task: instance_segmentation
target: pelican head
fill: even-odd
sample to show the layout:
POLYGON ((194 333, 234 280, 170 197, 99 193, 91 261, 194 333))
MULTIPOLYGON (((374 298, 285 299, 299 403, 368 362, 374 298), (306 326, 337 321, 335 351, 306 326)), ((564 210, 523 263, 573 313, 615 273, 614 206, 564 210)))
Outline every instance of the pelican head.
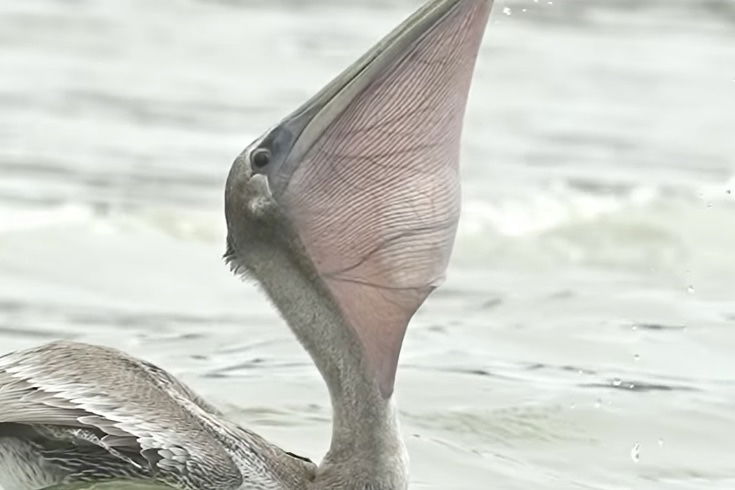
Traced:
POLYGON ((403 488, 405 460, 392 401, 399 354, 407 325, 418 308, 443 279, 455 237, 460 209, 459 156, 462 123, 474 65, 492 2, 488 0, 432 0, 304 104, 254 141, 237 157, 229 173, 225 195, 225 211, 228 229, 227 257, 232 267, 260 283, 313 359, 329 387, 334 413, 332 447, 320 469, 324 475, 344 471, 352 477, 364 466, 366 473, 378 471, 393 475, 384 488, 403 488))

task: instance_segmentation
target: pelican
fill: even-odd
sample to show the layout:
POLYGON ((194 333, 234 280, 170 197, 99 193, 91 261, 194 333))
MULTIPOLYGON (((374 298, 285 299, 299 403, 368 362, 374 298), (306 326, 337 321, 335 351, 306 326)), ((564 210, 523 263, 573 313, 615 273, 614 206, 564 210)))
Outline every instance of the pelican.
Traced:
POLYGON ((234 423, 163 369, 110 348, 63 341, 4 355, 0 360, 0 490, 27 490, 70 485, 75 488, 111 483, 192 490, 329 490, 406 490, 409 480, 407 451, 401 436, 393 392, 400 349, 410 318, 443 279, 455 237, 460 210, 459 148, 462 123, 474 66, 493 0, 431 0, 302 106, 252 143, 234 160, 225 185, 226 259, 235 273, 258 282, 315 363, 328 388, 334 417, 330 448, 319 465, 280 448, 234 423))

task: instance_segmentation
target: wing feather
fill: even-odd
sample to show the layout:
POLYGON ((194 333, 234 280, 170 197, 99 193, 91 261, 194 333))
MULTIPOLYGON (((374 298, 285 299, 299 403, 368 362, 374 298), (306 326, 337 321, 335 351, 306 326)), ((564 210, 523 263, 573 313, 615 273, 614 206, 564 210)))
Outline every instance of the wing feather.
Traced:
POLYGON ((242 481, 242 475, 221 443, 206 427, 206 419, 218 415, 187 388, 162 370, 112 349, 69 342, 56 342, 45 346, 0 357, 0 424, 20 424, 45 428, 57 428, 65 438, 74 433, 76 438, 95 444, 129 463, 127 455, 136 454, 136 464, 148 464, 148 474, 164 481, 185 485, 198 479, 216 484, 216 488, 238 488, 242 481))

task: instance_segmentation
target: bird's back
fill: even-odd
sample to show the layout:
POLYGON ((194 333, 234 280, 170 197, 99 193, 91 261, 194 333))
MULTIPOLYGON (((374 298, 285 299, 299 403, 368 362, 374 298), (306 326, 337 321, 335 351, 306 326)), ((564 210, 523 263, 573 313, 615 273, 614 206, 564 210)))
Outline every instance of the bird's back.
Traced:
POLYGON ((51 484, 104 481, 118 479, 164 483, 181 488, 240 489, 246 480, 253 483, 252 488, 292 488, 289 483, 308 473, 308 463, 289 456, 261 438, 227 421, 222 414, 169 374, 153 365, 108 348, 69 342, 58 342, 0 357, 0 468, 7 469, 0 474, 1 490, 43 488, 51 484))

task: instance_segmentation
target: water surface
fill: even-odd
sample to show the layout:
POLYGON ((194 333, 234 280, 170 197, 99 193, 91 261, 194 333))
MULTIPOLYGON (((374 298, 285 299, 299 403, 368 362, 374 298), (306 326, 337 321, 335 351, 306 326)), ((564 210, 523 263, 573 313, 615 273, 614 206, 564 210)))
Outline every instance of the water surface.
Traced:
MULTIPOLYGON (((735 6, 730 0, 527 0, 496 3, 480 59, 467 118, 463 161, 464 215, 448 281, 420 311, 408 332, 396 387, 412 461, 412 489, 735 489, 731 447, 735 424, 735 255, 735 6)), ((224 250, 223 185, 229 165, 243 147, 318 89, 420 3, 414 0, 150 1, 37 0, 0 2, 0 350, 10 352, 61 337, 115 346, 168 368, 243 424, 293 450, 319 461, 328 444, 330 413, 326 391, 311 363, 261 293, 231 276, 220 258, 224 250)))

